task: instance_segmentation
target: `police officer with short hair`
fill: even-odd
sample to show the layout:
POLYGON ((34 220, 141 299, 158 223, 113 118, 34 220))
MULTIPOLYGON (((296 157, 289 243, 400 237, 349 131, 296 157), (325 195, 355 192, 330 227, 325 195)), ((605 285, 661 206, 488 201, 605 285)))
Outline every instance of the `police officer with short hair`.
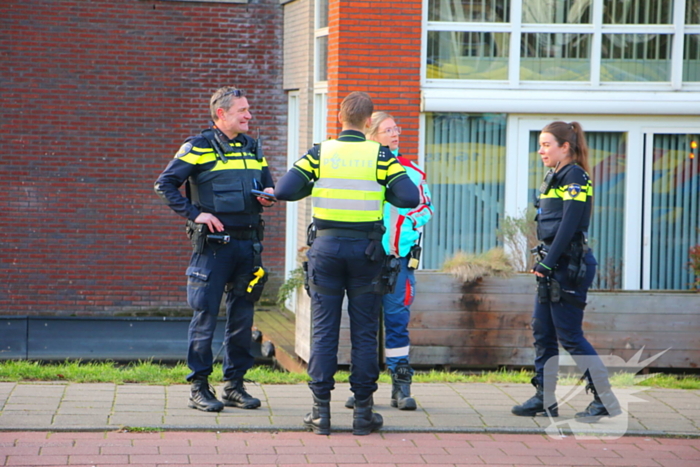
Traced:
POLYGON ((248 102, 242 90, 227 86, 217 90, 210 99, 212 126, 196 136, 188 138, 155 182, 155 191, 175 212, 188 220, 188 230, 194 249, 187 271, 187 299, 194 312, 188 331, 188 365, 191 371, 186 379, 192 383, 189 408, 217 412, 228 406, 252 409, 260 407, 260 401, 246 392, 243 377, 255 362, 250 350, 255 300, 259 299, 266 277, 261 261, 263 230, 262 210, 275 202, 251 193, 254 189, 274 194, 274 183, 259 142, 245 134, 251 116, 248 102), (213 365, 212 340, 224 291, 227 317, 224 339, 223 374, 225 384, 221 403, 208 381, 213 365), (185 183, 187 198, 178 189, 185 183))
POLYGON ((365 138, 364 132, 369 125, 374 106, 370 96, 363 92, 352 92, 341 103, 339 115, 342 131, 337 139, 326 141, 312 148, 279 180, 275 192, 278 199, 293 201, 312 195, 313 223, 310 227, 307 276, 311 299, 313 330, 311 353, 308 366, 314 403, 311 411, 304 419, 304 424, 317 434, 330 434, 330 402, 337 365, 338 342, 343 298, 347 293, 351 340, 351 390, 354 394, 353 435, 366 435, 380 428, 383 423, 382 416, 373 412, 373 394, 376 390, 379 373, 377 338, 380 312, 384 290, 381 283, 385 255, 381 242, 384 230, 382 219, 385 200, 399 207, 413 208, 420 202, 418 189, 388 148, 365 138))
POLYGON ((558 416, 558 406, 555 395, 558 369, 559 342, 572 357, 589 382, 585 390, 593 392, 594 399, 585 410, 576 414, 576 419, 585 422, 596 422, 602 417, 619 415, 621 411, 619 403, 612 391, 605 366, 595 350, 584 336, 582 324, 588 289, 594 280, 597 264, 586 238, 591 216, 593 190, 588 167, 588 149, 583 130, 579 123, 556 121, 544 127, 539 136, 539 153, 544 165, 550 169, 541 187, 537 208, 537 236, 542 243, 538 248, 540 259, 531 271, 537 276, 538 294, 533 315, 532 326, 535 343, 535 377, 531 380, 536 389, 535 395, 524 403, 513 407, 512 413, 519 416, 533 416, 544 413, 552 417, 558 416))

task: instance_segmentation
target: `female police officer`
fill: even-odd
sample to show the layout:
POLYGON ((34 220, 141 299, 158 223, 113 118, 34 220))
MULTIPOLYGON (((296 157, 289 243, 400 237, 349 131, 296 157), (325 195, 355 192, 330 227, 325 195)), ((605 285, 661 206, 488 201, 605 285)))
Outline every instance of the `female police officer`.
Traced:
POLYGON ((558 406, 554 395, 558 370, 558 347, 559 343, 572 355, 579 369, 588 379, 586 390, 593 392, 594 399, 584 411, 576 414, 576 419, 585 422, 594 422, 605 416, 615 416, 621 413, 619 404, 611 389, 606 368, 595 350, 583 335, 582 322, 587 292, 595 276, 597 263, 587 244, 586 234, 590 220, 592 204, 592 183, 589 176, 588 149, 582 128, 578 122, 567 123, 559 121, 546 125, 539 137, 539 151, 543 164, 550 169, 541 187, 537 208, 537 231, 540 242, 540 260, 532 270, 538 281, 538 292, 532 323, 536 354, 535 361, 535 376, 532 381, 537 393, 523 404, 512 408, 512 413, 521 416, 533 416, 544 412, 551 416, 558 416, 558 406))

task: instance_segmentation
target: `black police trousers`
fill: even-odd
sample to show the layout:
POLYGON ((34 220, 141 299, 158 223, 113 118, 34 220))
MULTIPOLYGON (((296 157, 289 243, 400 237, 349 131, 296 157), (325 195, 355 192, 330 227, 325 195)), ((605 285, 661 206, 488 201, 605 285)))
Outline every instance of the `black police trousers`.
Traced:
MULTIPOLYGON (((232 240, 226 245, 206 245, 202 254, 193 253, 187 271, 187 292, 188 304, 194 309, 188 332, 188 354, 187 361, 191 372, 187 377, 188 382, 198 376, 208 377, 212 371, 213 360, 212 343, 222 298, 226 284, 238 276, 250 275, 254 266, 253 240, 232 240)), ((227 381, 242 378, 255 362, 251 352, 251 338, 255 304, 242 296, 236 296, 232 290, 226 294, 226 325, 224 335, 223 364, 223 379, 227 381)))
POLYGON ((311 381, 309 385, 312 391, 318 398, 329 399, 334 385, 338 362, 339 333, 344 295, 348 292, 348 312, 350 323, 351 345, 351 373, 350 380, 351 390, 359 400, 364 400, 376 391, 379 372, 377 339, 382 298, 381 294, 370 291, 353 296, 353 290, 371 285, 382 273, 383 257, 371 262, 365 254, 370 239, 324 236, 316 238, 307 254, 312 316, 312 342, 308 370, 311 381), (313 286, 319 286, 323 291, 315 290, 313 286))
MULTIPOLYGON (((585 337, 582 326, 584 310, 562 300, 557 303, 550 302, 542 303, 536 298, 532 322, 533 336, 535 340, 535 377, 538 382, 551 392, 556 385, 559 366, 559 343, 571 355, 581 373, 586 375, 590 381, 598 387, 608 387, 608 372, 596 351, 585 337)), ((587 298, 587 292, 595 277, 597 263, 590 249, 584 258, 586 265, 586 275, 580 284, 573 284, 567 274, 568 261, 560 265, 554 271, 553 278, 560 283, 562 295, 568 293, 579 301, 585 303, 587 298)))

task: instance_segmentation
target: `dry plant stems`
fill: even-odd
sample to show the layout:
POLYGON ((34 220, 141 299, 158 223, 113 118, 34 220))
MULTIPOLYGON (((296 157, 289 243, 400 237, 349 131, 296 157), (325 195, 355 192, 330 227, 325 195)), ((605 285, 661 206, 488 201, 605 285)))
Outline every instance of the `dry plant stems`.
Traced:
POLYGON ((502 277, 504 278, 512 276, 515 270, 509 257, 501 247, 495 247, 479 255, 460 252, 458 252, 444 263, 442 270, 451 274, 464 282, 472 282, 480 278, 488 276, 502 277))
POLYGON ((700 291, 700 244, 695 246, 694 246, 689 249, 689 259, 690 257, 689 266, 691 271, 695 277, 695 281, 693 285, 700 291))
MULTIPOLYGON (((295 290, 297 290, 304 285, 304 279, 305 281, 304 272, 302 266, 298 266, 295 270, 291 270, 288 278, 280 287, 278 291, 277 301, 276 302, 278 306, 283 307, 287 300, 295 290)), ((297 252, 297 263, 302 264, 306 259, 306 253, 310 247, 306 246, 301 246, 297 252)))
POLYGON ((535 217, 535 211, 534 207, 530 207, 526 210, 518 217, 505 216, 497 233, 499 240, 510 254, 512 264, 516 271, 521 272, 529 272, 532 260, 530 250, 538 244, 535 217))

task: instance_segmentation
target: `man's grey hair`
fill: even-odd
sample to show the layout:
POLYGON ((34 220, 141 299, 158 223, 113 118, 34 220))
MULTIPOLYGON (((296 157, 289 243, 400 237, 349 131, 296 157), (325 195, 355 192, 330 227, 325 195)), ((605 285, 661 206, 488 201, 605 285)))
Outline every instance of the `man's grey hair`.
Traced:
POLYGON ((218 120, 216 113, 217 108, 222 108, 227 111, 232 105, 233 99, 245 96, 244 95, 244 91, 238 89, 234 86, 225 86, 215 91, 210 100, 210 112, 213 122, 218 120))

